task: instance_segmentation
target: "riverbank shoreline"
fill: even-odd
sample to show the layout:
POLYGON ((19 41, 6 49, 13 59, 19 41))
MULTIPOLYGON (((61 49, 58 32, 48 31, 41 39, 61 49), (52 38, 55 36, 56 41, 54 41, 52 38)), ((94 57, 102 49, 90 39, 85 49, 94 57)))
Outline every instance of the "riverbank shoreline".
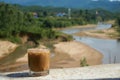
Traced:
POLYGON ((6 41, 0 40, 0 59, 1 59, 12 53, 18 46, 18 45, 13 43, 9 41, 6 41))
MULTIPOLYGON (((53 60, 51 57, 51 68, 65 68, 70 67, 68 68, 73 67, 80 67, 80 59, 76 61, 73 59, 71 59, 70 54, 62 54, 64 53, 60 54, 58 53, 60 52, 56 53, 55 52, 55 57, 53 60), (58 61, 57 63, 55 62, 58 61)), ((20 68, 22 69, 23 69, 23 70, 28 68, 27 54, 22 57, 17 59, 15 63, 11 64, 14 66, 9 65, 11 66, 7 66, 10 68, 9 71, 12 67, 12 69, 14 72, 13 68, 17 68, 19 71, 21 69, 18 68, 16 67, 22 66, 21 67, 25 65, 27 65, 23 68, 20 68)), ((83 43, 79 42, 80 43, 76 43, 81 45, 78 46, 82 46, 80 53, 83 51, 82 55, 83 53, 84 55, 84 51, 89 51, 85 53, 87 54, 86 55, 90 56, 88 57, 93 57, 88 55, 90 54, 87 53, 91 52, 91 50, 97 51, 96 50, 83 43), (85 46, 87 47, 83 47, 83 45, 85 46), (85 48, 88 47, 87 49, 85 48)), ((80 28, 90 28, 97 27, 97 25, 95 24, 90 24, 81 26, 68 27, 70 28, 69 29, 80 28)), ((69 45, 68 47, 65 47, 64 50, 61 51, 63 52, 68 49, 69 45)), ((102 63, 98 61, 99 62, 97 62, 94 64, 93 65, 97 64, 96 65, 101 64, 102 63)), ((64 48, 65 44, 64 44, 60 46, 59 45, 58 49, 62 48, 60 47, 63 46, 64 48)), ((90 65, 92 61, 93 62, 97 60, 93 60, 89 61, 90 65)), ((7 67, 6 68, 4 68, 6 67, 0 69, 4 71, 7 67)), ((71 48, 67 51, 71 50, 72 50, 72 49, 74 45, 73 44, 72 48, 71 48)), ((63 28, 65 29, 63 30, 67 29, 68 29, 69 28, 63 28)), ((76 59, 78 56, 75 56, 76 59)), ((100 53, 100 54, 102 53, 98 52, 96 53, 100 53)), ((60 41, 58 44, 61 43, 60 41)), ((75 52, 75 50, 72 51, 75 52)), ((67 41, 66 43, 68 43, 67 41)), ((100 58, 100 55, 99 56, 100 58)))
POLYGON ((105 39, 120 39, 120 35, 119 34, 116 30, 115 28, 109 28, 111 29, 99 30, 94 30, 84 31, 78 32, 73 35, 75 35, 83 37, 91 37, 105 39))
POLYGON ((97 27, 97 24, 88 24, 86 25, 79 25, 73 26, 62 28, 53 28, 53 30, 64 30, 77 28, 79 29, 82 28, 92 28, 97 27))
POLYGON ((55 46, 55 51, 56 55, 51 62, 55 64, 51 65, 54 67, 58 67, 59 69, 59 67, 63 68, 76 67, 81 67, 81 63, 80 65, 82 59, 85 58, 87 62, 88 65, 89 63, 89 67, 91 65, 97 65, 102 64, 102 60, 103 56, 101 53, 87 45, 83 43, 75 41, 72 41, 68 42, 61 42, 57 44, 53 45, 55 46))
MULTIPOLYGON (((97 65, 102 64, 102 54, 97 51, 94 49, 90 47, 89 46, 79 42, 71 41, 73 42, 61 42, 57 44, 54 44, 59 46, 56 46, 54 55, 55 55, 53 59, 51 56, 50 63, 51 63, 50 67, 51 69, 62 68, 67 68, 80 67, 80 60, 84 57, 86 57, 87 61, 88 64, 91 65, 97 65), (62 48, 62 52, 61 49, 60 50, 61 46, 64 47, 66 47, 67 48, 62 48), (68 52, 69 52, 70 49, 71 51, 72 52, 68 53, 66 53, 66 49, 67 51, 68 52), (95 54, 98 57, 94 57, 95 54), (75 46, 79 48, 77 48, 73 47, 75 46), (69 46, 69 47, 67 47, 65 46, 69 46), (78 60, 75 59, 77 58, 78 60), (78 56, 79 54, 79 58, 78 56), (98 59, 99 57, 99 61, 98 59), (71 48, 70 46, 71 45, 71 48)), ((0 71, 3 72, 17 71, 24 70, 28 69, 28 63, 27 54, 22 57, 17 59, 15 63, 7 64, 9 65, 4 65, 0 66, 0 71)))

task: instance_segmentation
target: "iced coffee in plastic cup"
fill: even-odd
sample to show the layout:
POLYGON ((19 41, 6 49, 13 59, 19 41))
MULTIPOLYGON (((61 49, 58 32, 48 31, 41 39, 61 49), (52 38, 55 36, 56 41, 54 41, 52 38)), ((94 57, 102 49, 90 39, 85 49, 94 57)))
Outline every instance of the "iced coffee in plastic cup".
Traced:
POLYGON ((27 53, 28 51, 28 63, 30 71, 30 75, 33 76, 39 76, 48 75, 49 74, 49 70, 50 58, 50 53, 49 49, 45 49, 31 48, 33 49, 28 49, 27 53))

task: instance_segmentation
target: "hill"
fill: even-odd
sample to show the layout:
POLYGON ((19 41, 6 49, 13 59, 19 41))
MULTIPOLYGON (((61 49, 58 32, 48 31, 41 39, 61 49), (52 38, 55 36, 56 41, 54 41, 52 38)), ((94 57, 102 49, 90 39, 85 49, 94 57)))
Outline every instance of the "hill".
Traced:
POLYGON ((60 1, 56 0, 25 0, 23 1, 19 0, 15 0, 13 3, 13 0, 2 0, 5 2, 15 4, 28 5, 26 6, 30 5, 28 6, 32 5, 47 6, 61 7, 74 8, 80 8, 84 9, 82 8, 86 9, 101 8, 111 11, 120 11, 120 1, 118 0, 58 0, 60 1))

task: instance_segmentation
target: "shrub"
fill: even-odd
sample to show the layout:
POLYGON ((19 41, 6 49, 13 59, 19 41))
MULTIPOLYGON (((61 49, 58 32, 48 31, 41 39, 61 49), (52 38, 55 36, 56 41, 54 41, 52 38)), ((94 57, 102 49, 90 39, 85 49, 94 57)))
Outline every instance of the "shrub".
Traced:
POLYGON ((81 59, 80 62, 80 66, 82 67, 89 66, 87 63, 87 61, 85 57, 81 59))
POLYGON ((14 43, 21 43, 21 41, 20 37, 17 37, 11 36, 7 39, 10 41, 14 43))

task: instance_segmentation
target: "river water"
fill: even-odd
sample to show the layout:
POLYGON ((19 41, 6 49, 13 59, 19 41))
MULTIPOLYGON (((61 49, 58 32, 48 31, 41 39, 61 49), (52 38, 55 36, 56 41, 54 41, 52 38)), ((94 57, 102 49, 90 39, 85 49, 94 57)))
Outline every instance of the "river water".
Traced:
POLYGON ((111 28, 112 25, 110 24, 98 24, 96 28, 82 28, 84 29, 76 28, 72 29, 62 30, 63 33, 71 34, 75 40, 86 44, 102 53, 104 57, 103 58, 103 64, 118 63, 120 63, 120 41, 115 39, 110 40, 112 39, 102 39, 98 38, 86 37, 82 37, 73 35, 74 34, 72 33, 76 33, 81 31, 94 30, 106 29, 111 28))
MULTIPOLYGON (((107 29, 111 27, 111 24, 100 24, 95 28, 85 28, 79 29, 81 28, 75 28, 62 30, 63 33, 66 33, 74 36, 72 37, 77 41, 84 43, 88 45, 102 53, 104 55, 103 62, 104 64, 111 63, 120 63, 120 51, 119 53, 120 45, 120 40, 114 40, 116 39, 111 40, 107 39, 103 39, 88 37, 82 37, 73 35, 74 33, 82 31, 101 29, 107 29)), ((25 45, 21 45, 23 46, 20 46, 12 53, 6 57, 4 59, 0 60, 0 65, 5 64, 7 64, 15 62, 17 58, 18 59, 20 57, 24 56, 27 50, 27 46, 25 45)), ((54 55, 50 56, 53 57, 54 57, 54 55)))

